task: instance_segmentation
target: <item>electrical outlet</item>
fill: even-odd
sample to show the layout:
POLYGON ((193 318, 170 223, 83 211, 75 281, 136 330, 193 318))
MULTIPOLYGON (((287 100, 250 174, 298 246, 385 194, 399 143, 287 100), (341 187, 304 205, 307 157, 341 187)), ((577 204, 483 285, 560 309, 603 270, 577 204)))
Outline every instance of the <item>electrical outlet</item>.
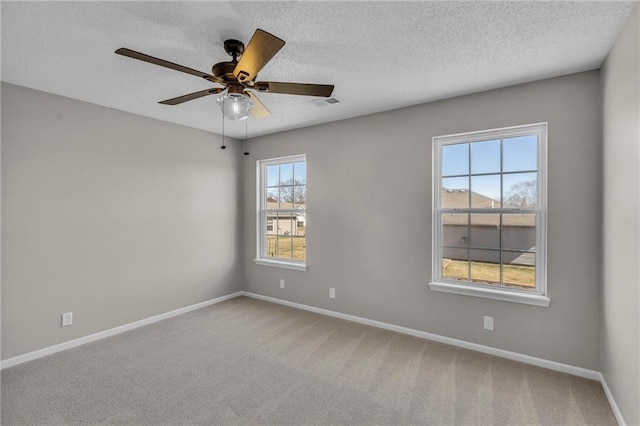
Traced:
POLYGON ((65 312, 67 313, 63 313, 61 317, 61 326, 67 326, 72 325, 73 321, 73 312, 65 312))
POLYGON ((280 279, 280 288, 283 289, 285 288, 285 283, 284 279, 280 279))
POLYGON ((330 288, 329 291, 329 297, 333 299, 337 298, 336 297, 335 292, 335 288, 330 288))
POLYGON ((484 316, 484 329, 487 330, 493 331, 494 329, 494 318, 490 316, 484 316))

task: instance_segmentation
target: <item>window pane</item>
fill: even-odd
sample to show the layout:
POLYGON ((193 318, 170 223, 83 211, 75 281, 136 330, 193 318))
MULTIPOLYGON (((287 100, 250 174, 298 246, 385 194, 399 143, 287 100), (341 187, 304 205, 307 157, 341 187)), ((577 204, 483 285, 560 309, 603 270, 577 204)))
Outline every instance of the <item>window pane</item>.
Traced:
POLYGON ((442 277, 449 279, 468 280, 468 270, 469 266, 468 259, 468 251, 465 249, 461 249, 443 248, 442 253, 442 277))
POLYGON ((280 192, 278 187, 274 187, 276 188, 267 188, 266 201, 265 205, 267 209, 275 209, 279 208, 279 204, 280 192))
POLYGON ((279 177, 279 165, 271 165, 266 167, 267 186, 276 186, 278 185, 279 177))
POLYGON ((442 232, 442 245, 447 246, 464 247, 468 246, 468 214, 444 214, 442 220, 443 227, 442 232))
POLYGON ((296 184, 306 184, 306 162, 296 162, 298 163, 294 163, 294 180, 296 184))
POLYGON ((536 237, 536 214, 503 214, 502 244, 502 248, 520 251, 535 251, 536 237))
POLYGON ((294 186, 281 186, 280 189, 280 209, 289 209, 293 208, 294 192, 294 186))
POLYGON ((292 253, 292 243, 291 239, 292 235, 292 221, 291 214, 285 213, 277 213, 276 230, 277 249, 276 258, 291 259, 292 253))
POLYGON ((471 281, 479 283, 484 283, 496 285, 500 285, 500 252, 495 250, 475 250, 470 250, 471 270, 471 281))
POLYGON ((537 204, 537 173, 516 173, 512 174, 507 174, 503 175, 503 191, 504 195, 503 199, 505 208, 536 208, 537 204))
POLYGON ((503 139, 503 172, 522 171, 530 171, 537 170, 537 135, 529 135, 503 139))
POLYGON ((298 208, 306 206, 306 185, 301 185, 293 187, 294 196, 293 197, 294 204, 294 208, 298 208))
POLYGON ((471 224, 470 235, 470 246, 476 248, 500 248, 500 214, 471 214, 470 220, 471 224))
POLYGON ((469 173, 469 143, 461 143, 463 144, 444 145, 442 148, 442 176, 463 175, 469 173))
POLYGON ((276 257, 278 252, 276 232, 276 222, 275 218, 272 218, 272 231, 267 231, 266 236, 265 252, 264 255, 266 257, 276 257))
POLYGON ((456 178, 442 178, 441 205, 442 208, 469 208, 469 177, 458 177, 456 178))
POLYGON ((535 253, 527 252, 520 252, 502 251, 503 265, 503 282, 505 286, 512 286, 527 289, 534 290, 536 285, 535 274, 535 253))
POLYGON ((281 164, 280 167, 280 185, 289 185, 293 184, 293 163, 287 163, 285 164, 281 164))
POLYGON ((289 260, 292 258, 292 240, 290 236, 285 236, 279 235, 281 236, 277 236, 278 244, 278 251, 277 258, 289 260))
POLYGON ((295 223, 294 223, 296 230, 294 235, 299 236, 305 236, 306 232, 306 214, 304 213, 296 213, 294 217, 295 219, 295 223))
POLYGON ((292 238, 293 256, 293 260, 302 261, 306 261, 306 238, 303 236, 295 236, 292 238))
POLYGON ((493 141, 471 142, 471 174, 490 173, 500 173, 500 140, 491 140, 493 141))
POLYGON ((288 236, 292 235, 293 232, 295 232, 295 228, 292 223, 292 215, 289 213, 278 213, 278 235, 288 236))
POLYGON ((493 175, 473 176, 471 178, 471 207, 476 208, 500 208, 500 174, 493 175))

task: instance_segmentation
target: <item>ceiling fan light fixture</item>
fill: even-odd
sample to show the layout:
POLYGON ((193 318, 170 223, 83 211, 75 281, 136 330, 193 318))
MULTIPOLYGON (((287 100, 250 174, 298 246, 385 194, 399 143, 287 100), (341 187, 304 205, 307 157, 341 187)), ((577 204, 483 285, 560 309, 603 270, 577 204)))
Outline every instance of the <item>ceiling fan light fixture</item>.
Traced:
POLYGON ((251 113, 253 102, 248 96, 240 93, 233 93, 226 90, 222 95, 217 98, 217 102, 220 106, 224 118, 227 118, 236 121, 247 119, 251 113))

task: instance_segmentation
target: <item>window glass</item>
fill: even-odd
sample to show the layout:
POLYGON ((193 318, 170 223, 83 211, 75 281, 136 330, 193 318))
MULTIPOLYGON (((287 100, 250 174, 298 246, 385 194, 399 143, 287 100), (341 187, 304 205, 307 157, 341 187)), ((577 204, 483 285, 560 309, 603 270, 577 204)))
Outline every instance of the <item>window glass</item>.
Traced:
POLYGON ((455 177, 453 178, 443 178, 442 181, 441 202, 442 208, 469 208, 469 177, 455 177))
POLYGON ((470 245, 475 248, 487 248, 500 249, 500 214, 470 214, 470 245))
POLYGON ((501 206, 500 197, 500 177, 499 173, 494 175, 471 176, 471 208, 498 208, 501 206))
POLYGON ((500 251, 492 250, 486 250, 470 249, 470 278, 472 282, 495 285, 500 285, 501 279, 500 251))
POLYGON ((532 171, 537 169, 537 139, 535 135, 522 136, 507 138, 503 139, 503 172, 524 171, 532 171))
POLYGON ((266 167, 267 186, 270 187, 277 186, 279 181, 279 165, 271 165, 266 167))
POLYGON ((296 162, 298 163, 294 163, 294 179, 296 184, 306 184, 306 162, 296 162))
POLYGON ((293 183, 293 163, 283 163, 285 164, 280 164, 280 174, 279 185, 292 185, 293 183))
POLYGON ((468 246, 469 235, 468 218, 469 214, 447 214, 443 216, 443 225, 442 229, 443 237, 443 245, 451 247, 464 247, 468 246))
POLYGON ((464 249, 450 248, 443 249, 441 261, 442 265, 442 274, 443 278, 458 280, 468 280, 469 273, 468 250, 464 249))
POLYGON ((464 175, 469 173, 469 143, 464 143, 462 144, 447 145, 442 147, 442 176, 464 175))
POLYGON ((499 173, 501 168, 501 156, 500 151, 501 149, 500 140, 493 140, 489 141, 475 142, 471 143, 471 174, 499 173))
POLYGON ((528 209, 535 208, 537 204, 537 173, 512 173, 503 175, 503 197, 506 208, 524 208, 528 209))
POLYGON ((502 248, 520 251, 535 251, 536 237, 536 214, 503 214, 502 219, 502 232, 501 234, 502 248))
POLYGON ((503 263, 503 281, 506 286, 515 287, 527 290, 535 289, 536 284, 535 273, 535 263, 536 265, 535 253, 528 252, 502 251, 503 263))

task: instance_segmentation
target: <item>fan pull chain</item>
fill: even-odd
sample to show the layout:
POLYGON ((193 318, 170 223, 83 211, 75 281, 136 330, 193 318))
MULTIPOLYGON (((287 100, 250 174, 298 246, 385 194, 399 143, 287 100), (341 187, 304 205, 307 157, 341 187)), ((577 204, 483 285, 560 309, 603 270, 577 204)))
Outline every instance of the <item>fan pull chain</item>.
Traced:
POLYGON ((222 144, 221 149, 226 149, 225 142, 225 131, 224 112, 224 105, 225 99, 223 96, 222 101, 222 125, 222 144))
POLYGON ((244 145, 245 143, 244 155, 247 156, 249 155, 247 144, 247 138, 248 130, 247 132, 248 123, 248 119, 249 118, 245 119, 245 136, 244 145))

